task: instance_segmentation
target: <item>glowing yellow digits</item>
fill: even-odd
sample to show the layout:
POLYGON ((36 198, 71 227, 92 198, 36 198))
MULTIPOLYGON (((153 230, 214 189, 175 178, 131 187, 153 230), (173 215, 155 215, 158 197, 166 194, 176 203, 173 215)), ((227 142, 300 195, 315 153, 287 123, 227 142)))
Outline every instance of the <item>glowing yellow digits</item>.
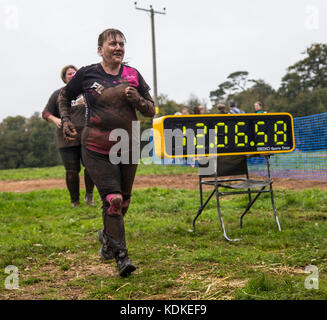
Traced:
POLYGON ((201 128, 199 127, 203 127, 204 131, 204 133, 197 133, 194 138, 194 145, 196 148, 197 149, 204 149, 205 147, 205 146, 201 144, 202 145, 198 145, 197 143, 197 139, 200 138, 205 137, 205 136, 207 133, 207 126, 204 125, 204 123, 196 123, 196 127, 201 128))
POLYGON ((267 114, 258 115, 250 114, 228 115, 211 115, 167 116, 155 119, 153 129, 160 131, 164 139, 157 134, 155 147, 161 152, 160 157, 182 158, 183 157, 197 157, 217 155, 252 154, 269 152, 276 153, 289 152, 294 150, 294 132, 292 116, 286 113, 267 114), (173 135, 172 140, 168 142, 165 130, 173 130, 178 129, 178 134, 173 135), (172 146, 172 150, 165 149, 165 145, 172 146), (177 149, 176 144, 180 148, 182 143, 183 148, 177 149))
POLYGON ((283 144, 287 141, 287 137, 286 133, 287 129, 287 125, 284 121, 280 120, 282 121, 277 121, 274 125, 274 141, 276 145, 285 145, 283 144), (283 131, 278 130, 278 125, 281 125, 283 131), (279 141, 279 136, 282 136, 282 141, 279 141))
POLYGON ((263 131, 259 131, 259 126, 265 125, 265 122, 263 121, 258 121, 255 125, 255 134, 259 136, 263 136, 263 142, 259 142, 258 141, 257 146, 265 146, 266 142, 267 144, 268 138, 267 134, 263 131))
POLYGON ((228 131, 228 127, 224 122, 220 122, 215 125, 215 145, 219 148, 225 148, 228 143, 228 135, 227 137, 228 131), (224 142, 219 144, 218 141, 218 132, 220 127, 224 128, 223 129, 224 135, 224 142))
POLYGON ((235 145, 238 147, 245 147, 247 145, 248 141, 248 136, 243 132, 239 132, 239 126, 245 126, 245 122, 238 122, 235 126, 235 145), (244 142, 239 142, 239 137, 244 137, 244 142))
POLYGON ((183 133, 183 147, 187 146, 186 145, 186 136, 185 138, 186 130, 186 126, 181 127, 184 129, 182 129, 183 133))

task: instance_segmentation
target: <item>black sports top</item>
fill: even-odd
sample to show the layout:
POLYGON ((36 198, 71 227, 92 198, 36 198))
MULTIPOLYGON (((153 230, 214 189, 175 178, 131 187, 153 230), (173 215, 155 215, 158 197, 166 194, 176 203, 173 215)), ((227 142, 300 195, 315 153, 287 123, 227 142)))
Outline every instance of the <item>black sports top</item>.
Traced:
POLYGON ((118 75, 111 75, 105 72, 101 64, 99 63, 80 68, 70 82, 61 91, 59 98, 59 109, 62 118, 71 116, 71 106, 70 101, 75 99, 79 94, 83 94, 86 105, 87 124, 82 134, 82 144, 88 149, 103 154, 109 154, 110 149, 117 141, 109 141, 110 132, 114 129, 121 128, 127 130, 130 144, 132 140, 132 122, 137 120, 135 109, 139 110, 144 116, 153 117, 155 114, 154 102, 149 93, 150 88, 137 70, 129 66, 122 64, 118 75), (133 104, 128 101, 125 95, 125 89, 129 86, 135 87, 140 95, 140 99, 137 103, 133 104))
MULTIPOLYGON (((75 140, 67 142, 63 137, 63 133, 61 128, 57 128, 56 135, 56 142, 57 148, 64 148, 81 145, 81 133, 85 124, 85 111, 86 111, 84 102, 82 99, 78 99, 78 103, 74 101, 72 104, 71 114, 72 114, 71 120, 75 126, 76 130, 78 134, 75 140)), ((58 103, 58 98, 61 89, 57 89, 50 97, 49 100, 42 113, 42 118, 47 120, 50 115, 60 118, 59 108, 58 103)))

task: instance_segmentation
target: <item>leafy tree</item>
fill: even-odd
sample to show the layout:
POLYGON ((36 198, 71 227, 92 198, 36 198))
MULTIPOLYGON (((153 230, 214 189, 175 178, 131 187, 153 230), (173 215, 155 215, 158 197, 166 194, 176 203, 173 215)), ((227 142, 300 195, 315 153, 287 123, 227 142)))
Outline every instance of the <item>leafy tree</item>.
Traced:
POLYGON ((52 124, 47 122, 40 118, 40 115, 37 111, 32 117, 27 120, 26 126, 28 133, 27 150, 28 150, 25 154, 25 167, 40 167, 47 166, 51 166, 55 165, 59 163, 58 152, 56 148, 55 128, 52 124))
POLYGON ((40 113, 35 113, 31 118, 27 118, 20 116, 5 118, 0 124, 0 147, 2 151, 0 154, 0 169, 4 169, 30 167, 40 167, 56 165, 60 163, 57 149, 55 143, 55 127, 40 118, 40 113))
MULTIPOLYGON (((266 101, 268 97, 275 95, 275 90, 267 83, 264 80, 261 79, 257 80, 248 80, 254 84, 250 88, 230 96, 228 97, 235 100, 240 108, 241 108, 246 112, 254 112, 254 104, 256 101, 260 101, 266 105, 266 101)), ((265 110, 270 111, 272 109, 266 107, 265 110)))
POLYGON ((210 97, 215 107, 219 101, 224 100, 235 99, 240 107, 247 112, 254 112, 253 105, 255 101, 261 101, 265 105, 264 109, 269 112, 289 112, 294 116, 303 116, 320 113, 327 112, 327 44, 319 43, 314 43, 303 53, 306 57, 287 68, 287 72, 281 80, 280 88, 276 91, 267 83, 263 79, 255 80, 248 79, 248 72, 244 71, 233 72, 227 77, 227 81, 220 84, 216 90, 210 92, 210 97), (247 86, 252 83, 250 87, 247 86))
POLYGON ((177 112, 180 112, 181 110, 185 105, 176 103, 174 100, 169 99, 167 95, 161 94, 158 99, 159 103, 159 112, 158 117, 166 115, 173 115, 177 112))
POLYGON ((282 82, 280 90, 280 94, 284 95, 293 100, 300 92, 310 91, 311 92, 318 88, 323 88, 327 87, 327 44, 317 43, 312 45, 302 53, 307 55, 305 58, 299 61, 287 69, 288 73, 282 78, 282 82))
MULTIPOLYGON (((312 91, 312 92, 308 91, 299 93, 295 99, 291 101, 288 101, 288 104, 284 104, 284 110, 280 111, 286 111, 291 113, 295 117, 310 115, 322 113, 327 111, 327 88, 319 88, 312 91)), ((279 98, 277 101, 279 102, 279 98)))
POLYGON ((286 97, 291 100, 296 98, 296 97, 299 93, 304 91, 303 85, 302 85, 301 81, 301 77, 296 73, 292 72, 285 75, 282 79, 281 87, 279 89, 279 94, 286 97))
POLYGON ((196 95, 192 94, 191 94, 188 99, 186 103, 186 105, 190 111, 191 115, 194 108, 200 105, 206 106, 206 102, 204 100, 200 100, 196 95))
POLYGON ((218 103, 226 98, 226 95, 229 96, 233 87, 233 83, 229 81, 224 81, 226 82, 221 83, 216 90, 212 91, 211 90, 209 95, 212 102, 215 107, 218 103))
POLYGON ((249 90, 256 96, 257 100, 263 100, 270 95, 275 93, 275 90, 267 83, 262 79, 258 79, 260 80, 250 80, 248 81, 254 83, 253 85, 249 90))
POLYGON ((227 78, 228 80, 218 85, 218 87, 216 90, 210 91, 209 95, 212 102, 215 107, 220 101, 229 99, 230 97, 238 92, 242 92, 242 91, 246 90, 247 85, 249 80, 247 79, 249 73, 246 71, 238 71, 231 73, 227 78))
POLYGON ((26 149, 27 135, 25 128, 26 119, 20 115, 15 117, 8 117, 1 122, 0 127, 0 146, 1 150, 0 159, 0 169, 13 168, 17 168, 24 167, 24 153, 26 149))
POLYGON ((242 91, 246 90, 248 80, 247 78, 249 74, 247 71, 237 71, 232 73, 226 78, 229 79, 233 86, 232 85, 232 90, 235 91, 241 90, 242 91))

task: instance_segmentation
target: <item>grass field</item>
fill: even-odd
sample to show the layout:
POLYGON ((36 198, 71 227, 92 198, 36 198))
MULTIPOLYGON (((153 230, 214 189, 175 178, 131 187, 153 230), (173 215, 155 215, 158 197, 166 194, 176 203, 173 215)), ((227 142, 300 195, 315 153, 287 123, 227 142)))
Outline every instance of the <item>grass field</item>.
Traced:
MULTIPOLYGON (((39 179, 62 178, 65 176, 65 170, 63 166, 53 166, 55 167, 35 168, 9 169, 10 170, 0 170, 0 180, 26 180, 39 179)), ((159 174, 168 175, 173 175, 187 173, 197 172, 197 168, 190 167, 177 165, 167 165, 163 166, 152 164, 147 165, 142 163, 138 165, 137 175, 155 175, 159 174)), ((83 173, 84 168, 80 173, 83 173)))
MULTIPOLYGON (((100 245, 97 239, 97 231, 102 225, 99 196, 96 197, 96 208, 89 207, 84 204, 79 208, 70 209, 67 190, 36 191, 22 194, 10 193, 0 193, 1 242, 0 253, 0 299, 327 299, 327 238, 326 212, 327 208, 327 192, 316 189, 300 191, 276 191, 275 196, 282 232, 278 232, 271 210, 270 198, 264 193, 245 218, 243 230, 238 228, 239 214, 246 203, 246 198, 227 197, 222 201, 227 231, 231 237, 243 238, 240 242, 228 243, 223 239, 214 202, 211 202, 198 220, 196 233, 189 232, 199 203, 198 191, 173 189, 169 190, 154 187, 149 189, 135 190, 129 212, 125 219, 127 243, 131 257, 138 269, 132 276, 123 279, 118 277, 114 262, 101 262, 98 256, 100 245), (7 265, 16 265, 19 270, 19 290, 5 290, 4 283, 6 276, 4 270, 7 265), (317 265, 319 272, 319 289, 306 290, 304 283, 307 275, 304 271, 308 265, 317 265)), ((44 174, 44 169, 23 173, 30 177, 44 174)), ((63 168, 55 167, 51 174, 57 174, 63 168)), ((150 166, 146 166, 147 172, 153 172, 150 166)), ((7 176, 1 172, 1 179, 7 176)))
MULTIPOLYGON (((305 176, 310 175, 313 177, 322 176, 325 180, 327 167, 326 156, 327 158, 326 152, 318 151, 316 152, 293 152, 289 154, 277 154, 271 157, 271 170, 275 172, 277 176, 279 172, 288 172, 288 176, 291 178, 296 178, 300 175, 305 176)), ((38 179, 63 178, 65 174, 64 166, 54 166, 56 167, 34 168, 13 169, 7 170, 0 170, 0 180, 27 180, 38 179)), ((144 164, 142 161, 138 168, 137 175, 152 175, 163 174, 168 175, 197 172, 197 168, 193 168, 188 166, 174 165, 170 165, 144 164)), ((260 172, 265 170, 266 166, 263 158, 252 158, 249 167, 250 171, 255 172, 260 172)))

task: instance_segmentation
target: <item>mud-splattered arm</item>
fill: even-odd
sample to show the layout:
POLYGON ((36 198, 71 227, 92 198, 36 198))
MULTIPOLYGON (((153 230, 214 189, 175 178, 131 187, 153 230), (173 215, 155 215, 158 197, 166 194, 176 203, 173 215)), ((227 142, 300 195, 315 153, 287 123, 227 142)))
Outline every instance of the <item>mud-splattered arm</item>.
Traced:
POLYGON ((154 117, 155 113, 155 109, 154 102, 151 96, 148 92, 145 92, 143 96, 139 94, 139 93, 136 88, 130 86, 126 88, 125 93, 128 100, 132 103, 133 107, 140 111, 141 112, 143 116, 150 117, 154 117))

